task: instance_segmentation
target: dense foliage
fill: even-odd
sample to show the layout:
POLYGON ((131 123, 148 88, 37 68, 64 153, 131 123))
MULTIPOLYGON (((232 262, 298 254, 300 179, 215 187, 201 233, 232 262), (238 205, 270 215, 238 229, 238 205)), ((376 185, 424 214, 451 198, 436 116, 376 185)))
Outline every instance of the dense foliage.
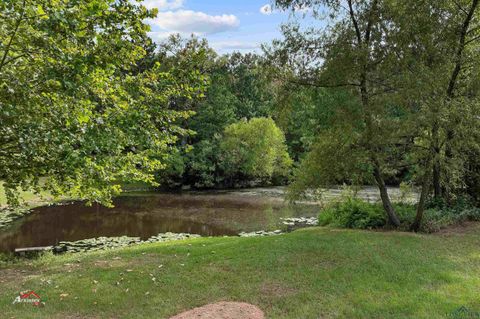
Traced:
MULTIPOLYGON (((376 203, 368 202, 350 195, 345 195, 339 200, 328 204, 319 214, 319 225, 344 228, 361 229, 375 229, 387 227, 391 227, 385 217, 382 205, 376 203)), ((432 233, 453 225, 457 225, 473 221, 480 221, 480 209, 464 199, 460 199, 453 206, 445 206, 439 205, 433 201, 428 204, 424 213, 424 219, 419 229, 423 232, 432 233)), ((394 206, 401 222, 401 227, 407 231, 411 223, 415 220, 416 210, 415 205, 408 203, 395 203, 394 206)))
POLYGON ((220 142, 220 150, 222 158, 221 162, 226 178, 229 179, 239 175, 248 177, 250 179, 258 179, 268 182, 285 180, 288 176, 292 161, 288 153, 283 132, 278 128, 273 120, 268 118, 254 118, 249 121, 236 123, 226 127, 223 137, 220 142))
POLYGON ((352 198, 346 198, 344 201, 332 204, 331 204, 320 213, 319 218, 319 225, 324 226, 329 225, 338 227, 362 229, 366 229, 379 228, 385 226, 386 220, 380 205, 373 205, 358 199, 352 198))
MULTIPOLYGON (((259 117, 267 117, 272 114, 274 100, 272 82, 268 77, 267 71, 263 65, 263 59, 260 55, 234 53, 229 55, 219 56, 209 47, 207 42, 194 37, 185 39, 175 35, 162 43, 155 52, 149 55, 144 64, 151 64, 156 61, 165 67, 170 65, 176 69, 194 68, 198 70, 209 78, 209 85, 205 93, 205 98, 193 101, 188 107, 196 113, 182 123, 182 127, 192 133, 177 143, 177 147, 180 151, 176 152, 170 160, 172 166, 165 171, 160 171, 157 175, 157 180, 161 185, 169 187, 188 187, 203 188, 228 187, 267 182, 268 178, 264 179, 254 175, 239 172, 232 173, 238 168, 230 168, 223 163, 224 157, 220 149, 225 128, 237 122, 259 117)), ((178 101, 177 106, 185 106, 184 101, 178 101)))
POLYGON ((390 224, 400 226, 401 220, 391 201, 385 183, 390 180, 406 181, 420 186, 421 194, 416 216, 411 227, 414 231, 420 228, 426 204, 432 190, 435 198, 452 204, 465 193, 476 195, 474 190, 478 183, 476 161, 472 159, 480 147, 479 96, 479 78, 480 12, 478 0, 453 1, 449 0, 404 2, 381 0, 349 0, 345 1, 305 0, 276 0, 276 5, 282 9, 310 8, 310 17, 322 22, 304 27, 299 19, 283 26, 284 40, 274 42, 267 52, 286 88, 282 91, 290 92, 292 87, 304 87, 306 91, 314 89, 334 95, 349 94, 355 103, 335 103, 333 121, 316 132, 315 138, 295 175, 292 192, 295 197, 310 189, 345 181, 352 183, 368 183, 374 180, 378 187, 386 216, 390 224))
POLYGON ((133 1, 97 0, 93 1, 7 0, 0 3, 1 20, 0 33, 0 176, 8 192, 11 203, 15 202, 16 189, 45 189, 57 195, 65 194, 69 196, 108 203, 112 195, 119 193, 121 181, 141 181, 154 184, 153 173, 165 167, 165 157, 177 140, 177 136, 185 131, 178 123, 190 115, 188 110, 175 108, 171 102, 175 99, 192 100, 202 93, 205 80, 195 69, 183 69, 184 74, 190 81, 174 76, 175 72, 163 69, 156 63, 141 72, 137 72, 137 62, 143 58, 151 41, 145 33, 150 29, 143 21, 156 15, 156 11, 149 11, 133 1))
POLYGON ((148 36, 149 27, 144 21, 155 16, 157 10, 148 10, 137 1, 124 0, 64 1, 40 0, 8 0, 0 2, 0 175, 12 204, 19 189, 41 191, 108 203, 124 184, 138 181, 166 188, 188 187, 208 188, 290 183, 290 195, 294 200, 314 189, 345 183, 352 185, 377 184, 382 208, 371 209, 354 200, 329 211, 324 217, 350 221, 339 223, 348 226, 375 227, 382 223, 405 227, 405 222, 418 231, 431 209, 427 205, 432 199, 447 216, 463 197, 479 204, 480 168, 478 158, 480 151, 480 27, 479 0, 423 0, 412 2, 385 0, 275 0, 276 9, 299 11, 282 28, 283 38, 265 46, 263 56, 255 53, 218 55, 203 38, 174 36, 156 45, 148 36), (421 194, 414 218, 406 218, 402 209, 391 202, 387 185, 401 183, 416 186, 421 194))

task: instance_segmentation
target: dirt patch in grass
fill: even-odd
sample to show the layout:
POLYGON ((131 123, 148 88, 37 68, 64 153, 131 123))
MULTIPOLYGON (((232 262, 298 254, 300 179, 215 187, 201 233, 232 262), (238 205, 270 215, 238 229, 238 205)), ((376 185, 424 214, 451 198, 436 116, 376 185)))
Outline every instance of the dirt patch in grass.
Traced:
POLYGON ((19 282, 25 280, 25 278, 35 274, 37 274, 33 271, 28 270, 12 268, 13 269, 0 269, 0 283, 10 282, 14 281, 15 282, 19 282))
POLYGON ((460 224, 450 226, 446 228, 442 229, 433 235, 449 236, 452 235, 463 235, 475 233, 480 231, 480 222, 469 221, 468 222, 464 222, 460 224))
POLYGON ((294 294, 298 291, 297 290, 286 286, 278 282, 266 282, 261 285, 260 292, 261 290, 262 294, 270 297, 286 297, 294 294))
POLYGON ((104 269, 113 267, 112 266, 112 261, 104 260, 96 260, 98 261, 94 261, 93 264, 95 267, 104 269))
MULTIPOLYGON (((128 266, 131 262, 128 260, 123 260, 122 258, 118 257, 114 257, 108 260, 96 260, 92 262, 93 266, 100 269, 118 268, 128 266)), ((138 264, 145 263, 144 259, 141 261, 137 261, 136 263, 138 264)))
POLYGON ((217 303, 211 304, 201 307, 193 309, 170 318, 171 319, 265 319, 264 312, 257 307, 253 305, 245 303, 235 302, 219 302, 217 303))

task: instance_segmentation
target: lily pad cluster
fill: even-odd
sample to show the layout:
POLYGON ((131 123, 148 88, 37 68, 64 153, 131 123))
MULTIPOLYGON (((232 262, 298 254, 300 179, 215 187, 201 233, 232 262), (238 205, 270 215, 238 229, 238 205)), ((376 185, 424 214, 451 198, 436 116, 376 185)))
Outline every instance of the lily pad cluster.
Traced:
POLYGON ((317 226, 319 221, 318 222, 318 218, 314 217, 300 217, 298 218, 282 218, 283 224, 287 226, 307 227, 308 226, 317 226))
POLYGON ((5 228, 11 225, 14 221, 31 213, 31 210, 22 208, 6 208, 4 209, 0 209, 0 229, 5 228))
POLYGON ((145 243, 165 242, 167 241, 182 240, 190 238, 196 238, 201 237, 200 235, 184 233, 173 233, 169 232, 167 233, 162 233, 151 237, 146 240, 143 240, 139 237, 130 237, 126 236, 116 237, 103 237, 81 240, 72 242, 62 241, 56 246, 52 247, 52 251, 57 254, 66 253, 66 252, 71 253, 110 249, 145 243))
POLYGON ((266 231, 262 230, 260 231, 252 232, 246 233, 248 232, 242 232, 238 235, 241 237, 261 237, 268 236, 279 235, 283 233, 281 230, 270 231, 266 231))

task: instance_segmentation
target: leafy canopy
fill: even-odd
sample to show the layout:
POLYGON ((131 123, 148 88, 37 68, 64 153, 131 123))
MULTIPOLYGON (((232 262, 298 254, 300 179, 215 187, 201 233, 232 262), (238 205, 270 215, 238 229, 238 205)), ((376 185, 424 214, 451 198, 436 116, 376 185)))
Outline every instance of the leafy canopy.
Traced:
POLYGON ((273 178, 287 178, 292 161, 288 153, 283 132, 279 129, 271 118, 254 118, 249 121, 243 121, 230 125, 226 127, 220 143, 220 147, 222 154, 222 165, 227 176, 234 176, 239 174, 253 178, 263 179, 269 181, 273 178))
POLYGON ((147 35, 149 28, 143 21, 156 15, 155 10, 150 11, 136 2, 128 0, 5 0, 0 3, 1 20, 0 33, 0 178, 5 181, 10 203, 14 203, 17 188, 37 190, 44 189, 56 195, 65 195, 106 203, 120 191, 122 180, 154 183, 152 172, 164 167, 164 156, 185 131, 177 122, 181 119, 190 116, 189 110, 172 107, 171 100, 191 100, 202 94, 206 77, 193 69, 183 69, 184 78, 176 78, 173 73, 157 64, 142 70, 137 65, 152 44, 147 35))

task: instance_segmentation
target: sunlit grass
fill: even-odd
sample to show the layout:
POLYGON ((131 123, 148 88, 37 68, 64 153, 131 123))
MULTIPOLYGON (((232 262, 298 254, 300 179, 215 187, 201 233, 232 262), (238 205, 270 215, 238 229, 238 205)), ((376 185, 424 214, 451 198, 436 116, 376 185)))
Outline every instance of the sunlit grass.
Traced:
MULTIPOLYGON (((38 194, 31 191, 20 191, 19 195, 19 199, 22 205, 28 207, 33 207, 57 200, 60 198, 55 198, 49 193, 45 191, 38 194)), ((144 183, 139 182, 137 183, 128 183, 122 184, 122 188, 124 192, 124 195, 134 191, 142 191, 151 190, 150 186, 144 183)), ((3 186, 4 182, 0 181, 0 208, 7 205, 7 200, 3 186)))
POLYGON ((221 300, 245 301, 255 304, 265 311, 267 318, 442 318, 461 306, 480 311, 480 264, 478 254, 480 242, 479 227, 463 234, 423 235, 394 232, 369 232, 316 228, 299 231, 286 235, 263 238, 208 238, 181 242, 144 245, 112 251, 60 256, 47 256, 35 261, 23 261, 0 270, 0 308, 6 318, 63 318, 67 317, 124 318, 166 318, 186 309, 221 300), (21 290, 34 290, 47 300, 44 308, 23 305, 11 305, 12 301, 21 290))
MULTIPOLYGON (((32 207, 40 205, 53 200, 53 198, 50 194, 46 192, 42 192, 41 194, 36 194, 31 191, 20 191, 19 195, 19 199, 24 206, 32 207)), ((0 180, 0 207, 7 205, 7 200, 5 192, 3 185, 4 183, 0 180)))

